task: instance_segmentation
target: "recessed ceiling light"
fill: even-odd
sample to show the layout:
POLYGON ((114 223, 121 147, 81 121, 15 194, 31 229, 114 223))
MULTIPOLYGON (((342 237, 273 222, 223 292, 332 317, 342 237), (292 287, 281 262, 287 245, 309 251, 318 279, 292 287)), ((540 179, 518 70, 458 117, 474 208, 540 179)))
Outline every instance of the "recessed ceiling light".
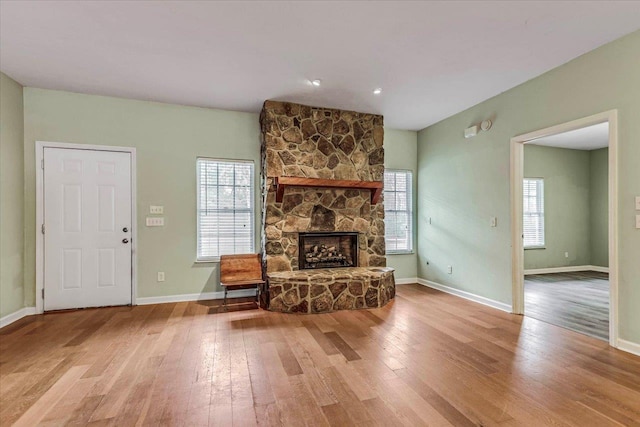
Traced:
POLYGON ((373 94, 377 95, 381 94, 382 90, 381 88, 377 88, 373 90, 373 94))
POLYGON ((311 84, 316 87, 319 87, 321 84, 321 80, 319 79, 314 79, 316 80, 311 80, 311 84))

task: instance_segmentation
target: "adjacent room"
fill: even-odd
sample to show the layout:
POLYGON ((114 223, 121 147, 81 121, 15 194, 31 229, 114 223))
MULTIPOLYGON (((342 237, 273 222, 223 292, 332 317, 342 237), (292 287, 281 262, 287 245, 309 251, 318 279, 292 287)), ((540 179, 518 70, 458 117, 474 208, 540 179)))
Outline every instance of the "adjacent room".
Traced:
POLYGON ((609 281, 608 192, 609 183, 608 162, 609 123, 603 123, 534 140, 524 146, 523 210, 525 315, 608 341, 609 335, 609 314, 610 285, 609 281))
POLYGON ((104 426, 499 426, 632 426, 640 420, 640 31, 640 2, 508 1, 122 1, 0 0, 0 426, 104 426))

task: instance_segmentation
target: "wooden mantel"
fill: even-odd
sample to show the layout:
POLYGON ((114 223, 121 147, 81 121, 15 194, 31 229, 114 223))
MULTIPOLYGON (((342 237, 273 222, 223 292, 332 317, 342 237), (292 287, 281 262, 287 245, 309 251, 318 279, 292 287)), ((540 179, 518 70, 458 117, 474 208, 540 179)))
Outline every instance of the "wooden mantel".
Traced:
POLYGON ((307 187, 330 188, 352 189, 361 190, 369 190, 371 194, 371 204, 376 204, 379 200, 383 190, 383 182, 379 181, 365 181, 343 180, 311 178, 295 177, 276 177, 274 182, 276 187, 276 202, 282 202, 284 192, 287 187, 307 187))

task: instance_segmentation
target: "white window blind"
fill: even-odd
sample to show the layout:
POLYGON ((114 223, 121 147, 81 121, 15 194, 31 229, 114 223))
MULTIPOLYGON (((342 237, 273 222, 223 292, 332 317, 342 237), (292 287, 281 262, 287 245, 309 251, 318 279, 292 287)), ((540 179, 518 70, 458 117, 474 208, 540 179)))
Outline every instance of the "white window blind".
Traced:
POLYGON ((544 229, 544 183, 543 179, 537 178, 526 178, 523 182, 523 211, 524 215, 523 222, 523 228, 524 248, 530 248, 541 247, 545 246, 544 229))
POLYGON ((386 252, 390 254, 397 253, 409 253, 413 251, 412 232, 412 172, 404 170, 386 170, 384 176, 384 194, 385 216, 385 236, 386 252))
POLYGON ((254 195, 253 162, 244 161, 219 160, 204 158, 197 158, 197 184, 198 188, 197 207, 197 260, 202 261, 216 260, 220 255, 250 253, 254 252, 254 195))

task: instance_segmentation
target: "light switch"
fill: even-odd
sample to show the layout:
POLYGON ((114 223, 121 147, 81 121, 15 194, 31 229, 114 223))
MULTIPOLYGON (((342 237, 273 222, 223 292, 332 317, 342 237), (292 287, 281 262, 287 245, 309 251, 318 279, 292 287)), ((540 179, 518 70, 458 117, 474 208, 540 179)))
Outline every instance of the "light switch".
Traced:
POLYGON ((497 217, 491 217, 490 222, 490 226, 493 227, 497 227, 497 217))
POLYGON ((636 210, 640 210, 640 196, 636 196, 635 199, 635 208, 636 210))
POLYGON ((163 206, 157 206, 151 205, 150 208, 150 214, 163 214, 163 206))
POLYGON ((159 227, 164 226, 164 218, 162 217, 146 217, 146 226, 151 227, 159 227))

